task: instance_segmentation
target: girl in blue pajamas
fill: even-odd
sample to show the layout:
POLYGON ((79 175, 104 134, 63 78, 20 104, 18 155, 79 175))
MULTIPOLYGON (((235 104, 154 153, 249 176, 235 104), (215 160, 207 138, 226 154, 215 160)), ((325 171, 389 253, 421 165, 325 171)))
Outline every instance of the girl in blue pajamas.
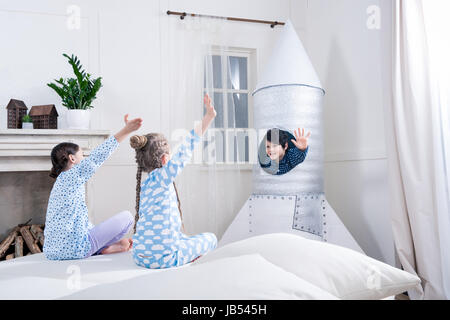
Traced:
POLYGON ((127 120, 129 115, 125 115, 125 127, 113 136, 111 136, 91 152, 89 157, 84 158, 81 148, 74 143, 64 142, 54 147, 51 153, 52 167, 50 176, 56 179, 52 189, 48 203, 44 233, 45 239, 43 251, 47 259, 54 260, 81 259, 97 254, 106 254, 127 251, 131 248, 131 238, 122 238, 131 228, 135 220, 129 211, 123 211, 95 226, 89 221, 87 207, 85 203, 85 184, 116 149, 120 143, 132 132, 138 129, 142 123, 142 119, 127 120))
POLYGON ((205 96, 206 113, 201 124, 190 132, 175 154, 171 158, 168 141, 161 134, 153 133, 142 136, 132 136, 129 143, 136 151, 136 161, 138 165, 137 178, 137 197, 136 202, 137 220, 133 237, 132 253, 135 263, 140 266, 154 269, 180 266, 193 261, 213 249, 217 246, 217 237, 212 233, 207 232, 188 237, 181 231, 182 227, 181 213, 177 191, 174 180, 190 159, 194 148, 216 115, 214 108, 211 104, 210 97, 205 96), (147 177, 141 184, 141 177, 142 171, 149 172, 147 177))

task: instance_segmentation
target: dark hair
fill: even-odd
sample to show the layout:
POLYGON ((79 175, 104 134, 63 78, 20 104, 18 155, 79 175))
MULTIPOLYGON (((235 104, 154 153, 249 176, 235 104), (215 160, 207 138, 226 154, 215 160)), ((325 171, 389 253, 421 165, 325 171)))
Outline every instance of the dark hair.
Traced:
POLYGON ((288 132, 285 131, 280 129, 274 128, 273 129, 269 129, 266 134, 267 140, 268 141, 272 143, 281 145, 284 149, 285 147, 287 142, 289 145, 289 137, 290 139, 288 132), (273 133, 275 140, 278 135, 278 140, 276 141, 272 141, 272 135, 273 133))
POLYGON ((51 154, 51 160, 53 166, 50 171, 49 176, 56 179, 59 175, 66 167, 69 159, 69 155, 75 155, 79 150, 79 146, 76 144, 68 142, 64 142, 59 144, 52 149, 51 154))
MULTIPOLYGON (((134 135, 130 139, 130 145, 136 152, 135 158, 138 166, 136 177, 137 182, 136 189, 136 211, 134 229, 134 234, 136 231, 136 224, 139 218, 139 209, 140 199, 141 183, 142 171, 149 173, 155 169, 162 167, 162 156, 170 152, 168 140, 162 134, 156 133, 151 133, 143 136, 134 135)), ((183 227, 184 230, 184 227, 182 214, 178 192, 174 181, 173 184, 177 198, 178 206, 183 227)))

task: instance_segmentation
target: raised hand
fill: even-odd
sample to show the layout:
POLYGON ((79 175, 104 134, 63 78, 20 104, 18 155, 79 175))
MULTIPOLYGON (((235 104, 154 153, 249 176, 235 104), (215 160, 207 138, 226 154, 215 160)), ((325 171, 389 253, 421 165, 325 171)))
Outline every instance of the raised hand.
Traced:
POLYGON ((209 126, 216 116, 217 114, 215 109, 211 102, 211 99, 208 94, 205 94, 204 98, 204 102, 206 110, 206 113, 203 118, 201 123, 198 124, 194 129, 196 133, 200 136, 204 134, 209 126))
POLYGON ((128 115, 127 113, 124 117, 125 127, 126 130, 131 133, 132 132, 138 130, 141 126, 143 121, 142 118, 137 118, 130 120, 128 120, 128 115))
POLYGON ((308 138, 310 137, 311 133, 312 132, 308 132, 305 137, 304 130, 304 128, 301 129, 301 132, 299 127, 298 129, 298 134, 294 129, 294 134, 296 139, 291 139, 291 140, 297 148, 301 150, 305 150, 307 148, 308 144, 308 138))
POLYGON ((211 99, 208 94, 205 94, 204 99, 204 103, 206 107, 206 114, 212 117, 215 117, 217 114, 214 108, 214 107, 211 102, 211 99))
POLYGON ((138 130, 141 126, 143 121, 142 118, 138 118, 130 120, 128 120, 128 115, 127 113, 124 117, 125 126, 118 132, 117 132, 114 136, 118 142, 122 142, 131 132, 138 130))

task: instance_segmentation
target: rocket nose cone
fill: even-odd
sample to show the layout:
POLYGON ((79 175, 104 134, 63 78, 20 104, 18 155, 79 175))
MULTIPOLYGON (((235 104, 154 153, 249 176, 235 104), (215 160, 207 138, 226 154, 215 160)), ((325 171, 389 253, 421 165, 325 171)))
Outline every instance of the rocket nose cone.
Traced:
POLYGON ((263 71, 253 94, 259 90, 268 87, 280 85, 304 85, 319 88, 323 90, 322 86, 315 70, 312 65, 304 47, 289 19, 283 29, 277 41, 274 49, 268 62, 264 68, 263 71))

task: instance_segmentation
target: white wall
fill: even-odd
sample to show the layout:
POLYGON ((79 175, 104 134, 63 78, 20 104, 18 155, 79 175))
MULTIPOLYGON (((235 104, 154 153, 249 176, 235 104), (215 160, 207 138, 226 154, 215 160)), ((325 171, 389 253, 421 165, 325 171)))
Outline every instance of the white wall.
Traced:
MULTIPOLYGON (((178 18, 164 14, 168 10, 284 21, 291 18, 310 55, 327 92, 325 107, 325 181, 327 198, 361 246, 371 256, 393 264, 393 249, 387 207, 386 155, 384 146, 382 104, 385 77, 380 70, 385 67, 380 42, 387 41, 388 28, 376 31, 365 29, 367 5, 379 3, 385 9, 385 1, 347 0, 232 0, 226 1, 212 0, 106 1, 33 0, 15 2, 0 0, 0 37, 3 41, 0 52, 0 105, 4 105, 13 97, 24 100, 29 107, 36 104, 55 103, 61 115, 60 127, 64 126, 64 110, 59 104, 59 97, 44 85, 57 76, 69 76, 71 71, 60 53, 77 53, 84 65, 94 76, 102 75, 104 85, 96 100, 91 128, 117 130, 121 127, 124 112, 145 118, 145 128, 140 132, 161 131, 167 134, 168 75, 163 70, 171 70, 164 44, 167 39, 167 26, 178 18), (68 30, 66 26, 66 9, 71 3, 81 7, 82 22, 80 30, 68 30)), ((202 201, 206 195, 198 192, 199 186, 208 184, 206 173, 190 168, 184 174, 185 178, 179 187, 188 233, 214 231, 220 237, 251 192, 251 172, 218 171, 216 178, 218 182, 216 193, 221 195, 216 206, 218 218, 213 221, 208 217, 208 209, 205 205, 197 212, 192 212, 189 203, 202 201), (229 199, 233 199, 230 209, 229 199)), ((134 212, 135 190, 135 168, 133 151, 125 142, 95 177, 94 193, 100 205, 91 213, 96 224, 118 211, 126 209, 134 212)), ((271 29, 267 26, 228 22, 228 45, 256 49, 256 70, 261 70, 269 54, 280 28, 271 29)), ((6 126, 4 106, 0 108, 0 129, 6 126)))
MULTIPOLYGON (((176 75, 177 70, 172 67, 175 63, 166 50, 171 39, 167 29, 180 22, 178 17, 165 15, 167 10, 177 11, 200 12, 205 14, 268 18, 273 15, 285 19, 289 11, 289 2, 260 1, 247 1, 244 5, 239 1, 173 1, 161 0, 150 5, 146 2, 138 2, 132 7, 127 2, 133 17, 117 17, 117 13, 129 12, 119 4, 99 12, 100 30, 100 68, 103 76, 114 77, 112 66, 105 66, 108 61, 126 60, 129 64, 123 64, 120 68, 134 68, 139 76, 145 80, 137 86, 132 93, 126 94, 130 87, 124 85, 121 79, 110 80, 110 91, 116 94, 108 98, 108 105, 114 106, 118 104, 117 98, 125 105, 130 105, 128 95, 133 95, 132 113, 150 120, 142 132, 155 131, 163 132, 168 138, 173 128, 177 128, 176 123, 183 122, 168 111, 169 99, 176 99, 168 88, 172 85, 169 80, 176 75), (254 12, 254 7, 259 7, 259 12, 254 12), (133 53, 138 50, 138 57, 133 53), (173 74, 166 74, 167 69, 173 74), (152 82, 145 82, 150 78, 152 82), (134 22, 130 25, 131 18, 134 22)), ((177 182, 180 195, 186 229, 191 234, 207 231, 211 231, 221 236, 251 192, 251 171, 220 170, 213 177, 216 183, 214 191, 210 189, 211 172, 194 167, 187 167, 177 182), (214 208, 210 206, 214 197, 214 208), (238 189, 233 184, 239 184, 238 189)), ((99 216, 96 212, 96 219, 100 220, 123 207, 133 211, 135 195, 135 169, 132 150, 127 146, 121 146, 121 150, 115 154, 113 159, 101 169, 96 177, 99 181, 96 195, 102 199, 105 204, 98 208, 99 216), (110 188, 105 188, 111 176, 119 172, 126 178, 124 194, 111 197, 110 188)), ((273 30, 268 26, 228 22, 226 28, 224 43, 231 47, 243 47, 257 50, 257 70, 264 63, 279 30, 273 30)), ((114 113, 107 114, 103 121, 109 121, 111 127, 120 116, 122 112, 114 109, 114 113)), ((128 73, 120 69, 117 74, 128 73)), ((185 94, 181 92, 175 94, 185 94)))
POLYGON ((308 0, 307 31, 307 49, 326 91, 324 107, 325 165, 325 190, 328 200, 365 252, 371 256, 394 265, 395 259, 392 233, 388 208, 387 165, 384 126, 383 103, 389 103, 390 64, 389 55, 391 37, 391 1, 377 0, 308 0), (367 11, 368 7, 376 5, 380 10, 380 29, 368 29, 367 22, 372 16, 372 10, 367 11))
MULTIPOLYGON (((9 63, 2 65, 1 83, 7 84, 8 90, 0 91, 0 101, 6 104, 11 97, 23 99, 30 108, 33 104, 56 103, 60 116, 60 128, 64 127, 65 109, 59 105, 59 97, 44 85, 55 77, 71 75, 71 71, 65 59, 61 56, 61 52, 76 53, 90 73, 103 76, 103 86, 98 95, 92 117, 92 128, 117 130, 121 127, 123 114, 128 112, 132 116, 142 116, 145 120, 145 126, 139 133, 162 132, 170 138, 169 122, 177 122, 167 112, 170 83, 167 79, 177 75, 168 57, 166 41, 170 41, 167 28, 180 21, 178 17, 166 15, 166 10, 198 12, 215 15, 224 15, 262 19, 286 20, 289 15, 290 4, 288 0, 278 1, 262 0, 242 1, 179 1, 173 0, 141 1, 60 1, 43 0, 12 3, 0 0, 0 13, 4 19, 1 26, 2 38, 11 40, 7 51, 2 50, 0 59, 9 63), (66 26, 66 9, 71 4, 77 4, 81 10, 82 21, 80 30, 69 30, 66 26), (13 24, 11 32, 7 32, 9 24, 13 24), (166 69, 173 73, 167 76, 166 69), (28 58, 32 52, 33 59, 28 58)), ((212 195, 199 192, 202 186, 208 186, 208 171, 188 168, 183 174, 179 188, 188 233, 213 231, 220 237, 251 192, 251 170, 236 172, 228 170, 218 171, 216 175, 217 218, 211 220, 211 213, 204 198, 212 195), (232 186, 238 180, 239 188, 232 186)), ((118 211, 126 209, 134 212, 135 200, 135 175, 134 152, 125 142, 105 165, 95 174, 93 187, 97 205, 91 213, 93 221, 97 223, 118 211)), ((271 29, 269 26, 232 22, 226 24, 226 45, 254 49, 256 53, 256 70, 260 69, 269 54, 280 28, 271 29)), ((5 121, 0 121, 2 127, 6 126, 5 121)), ((7 111, 0 110, 5 116, 7 111)))

